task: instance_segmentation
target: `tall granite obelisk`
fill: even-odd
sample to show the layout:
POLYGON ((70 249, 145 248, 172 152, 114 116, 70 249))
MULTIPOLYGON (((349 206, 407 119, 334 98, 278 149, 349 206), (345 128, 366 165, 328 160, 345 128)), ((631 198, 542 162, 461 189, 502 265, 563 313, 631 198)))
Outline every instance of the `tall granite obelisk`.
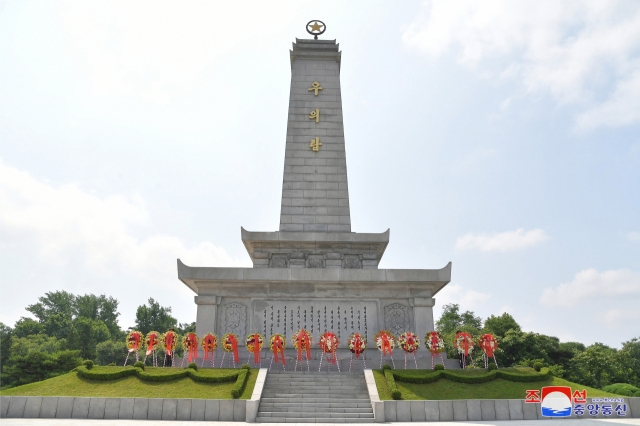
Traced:
POLYGON ((253 262, 253 268, 188 267, 178 260, 178 278, 196 293, 197 315, 196 331, 200 336, 210 331, 218 334, 235 333, 242 345, 248 333, 283 334, 289 339, 302 326, 313 334, 314 343, 324 331, 334 331, 344 343, 351 333, 357 332, 369 339, 369 351, 375 353, 374 334, 383 328, 397 334, 411 330, 422 337, 434 327, 433 315, 434 295, 451 280, 451 263, 438 270, 378 269, 379 263, 389 243, 389 230, 381 233, 351 233, 351 227, 340 82, 341 53, 335 41, 297 39, 291 52, 291 81, 279 232, 251 232, 241 228, 242 240, 253 262))
POLYGON ((350 232, 351 228, 348 189, 340 80, 340 65, 341 53, 335 41, 315 40, 296 40, 291 51, 291 67, 292 71, 290 93, 280 225, 280 231, 350 232))

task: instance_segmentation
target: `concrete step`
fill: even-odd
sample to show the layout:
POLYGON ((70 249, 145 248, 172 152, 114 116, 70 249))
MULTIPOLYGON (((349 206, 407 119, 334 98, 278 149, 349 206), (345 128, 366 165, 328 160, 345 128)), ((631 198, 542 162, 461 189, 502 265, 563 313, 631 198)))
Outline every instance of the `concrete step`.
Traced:
POLYGON ((297 418, 275 417, 256 417, 256 422, 261 423, 373 423, 373 420, 370 418, 297 418))
POLYGON ((307 384, 305 385, 279 385, 275 386, 271 385, 265 385, 264 390, 274 391, 287 390, 304 391, 308 390, 323 391, 329 393, 335 391, 352 391, 367 392, 367 386, 351 385, 342 385, 324 386, 320 385, 316 386, 311 384, 307 384))
POLYGON ((280 412, 258 412, 258 417, 274 417, 297 418, 316 418, 320 417, 325 418, 364 418, 373 419, 374 417, 373 413, 330 413, 308 412, 290 412, 286 413, 280 412))
POLYGON ((336 408, 314 407, 308 405, 297 407, 264 407, 260 405, 258 413, 265 412, 278 412, 295 413, 299 412, 328 413, 368 413, 372 415, 373 411, 371 407, 367 408, 336 408))
POLYGON ((304 407, 327 408, 371 408, 371 405, 369 401, 358 403, 344 403, 340 402, 326 403, 304 402, 306 403, 298 402, 293 403, 285 402, 265 402, 261 401, 260 404, 259 409, 265 411, 276 411, 267 409, 269 408, 280 407, 304 407))
POLYGON ((305 398, 304 400, 300 398, 288 398, 264 397, 264 395, 261 399, 261 403, 296 403, 300 404, 313 403, 334 403, 357 404, 371 404, 367 394, 367 398, 329 398, 323 397, 305 398))
POLYGON ((264 392, 262 398, 269 398, 292 399, 330 399, 334 401, 341 400, 343 396, 352 399, 363 399, 368 397, 368 394, 364 393, 351 393, 342 395, 338 394, 310 393, 276 393, 264 392))

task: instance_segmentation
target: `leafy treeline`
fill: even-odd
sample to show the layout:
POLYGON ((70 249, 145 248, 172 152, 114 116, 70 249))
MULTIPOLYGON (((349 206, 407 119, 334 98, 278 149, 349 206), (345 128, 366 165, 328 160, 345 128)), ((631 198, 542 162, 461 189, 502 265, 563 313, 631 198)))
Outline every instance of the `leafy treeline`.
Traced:
MULTIPOLYGON (((573 382, 600 389, 611 384, 626 383, 640 388, 640 339, 634 338, 622 344, 622 348, 618 350, 597 342, 589 346, 576 342, 560 342, 558 338, 532 332, 524 332, 512 316, 507 313, 497 316, 491 315, 484 322, 471 311, 460 312, 459 304, 449 304, 444 306, 442 316, 436 323, 437 330, 443 334, 448 358, 456 358, 457 353, 453 346, 454 336, 458 330, 470 333, 476 341, 482 333, 491 333, 496 337, 499 348, 495 355, 499 367, 532 366, 534 362, 539 362, 548 367, 551 374, 557 377, 561 377, 573 382)), ((478 347, 474 347, 472 356, 477 366, 481 366, 482 352, 478 347)))
MULTIPOLYGON (((63 291, 46 293, 38 302, 25 308, 36 318, 21 317, 12 328, 0 322, 0 386, 16 386, 42 380, 66 373, 77 366, 84 359, 93 360, 96 364, 105 365, 112 363, 123 365, 127 353, 125 341, 127 331, 121 329, 118 323, 118 301, 114 298, 103 295, 76 295, 63 291)), ((138 306, 136 313, 136 324, 134 328, 145 333, 152 330, 163 332, 173 327, 179 334, 189 331, 195 330, 195 323, 181 324, 172 316, 170 307, 163 307, 151 297, 146 305, 138 306)), ((181 356, 181 347, 176 352, 181 356)))

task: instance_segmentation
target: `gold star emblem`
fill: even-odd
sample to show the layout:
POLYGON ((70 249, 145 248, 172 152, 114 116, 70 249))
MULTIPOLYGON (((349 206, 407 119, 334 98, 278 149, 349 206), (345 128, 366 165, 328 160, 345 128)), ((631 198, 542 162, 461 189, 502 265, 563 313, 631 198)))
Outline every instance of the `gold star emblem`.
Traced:
POLYGON ((314 21, 314 23, 309 25, 309 26, 311 29, 311 31, 319 31, 322 29, 323 25, 318 23, 317 21, 314 21))

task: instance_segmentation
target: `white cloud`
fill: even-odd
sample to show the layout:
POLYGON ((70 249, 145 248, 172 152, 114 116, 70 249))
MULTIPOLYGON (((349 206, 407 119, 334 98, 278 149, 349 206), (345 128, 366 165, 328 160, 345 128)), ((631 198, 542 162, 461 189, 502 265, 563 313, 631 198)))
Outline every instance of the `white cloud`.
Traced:
POLYGON ((631 241, 640 241, 640 232, 631 232, 627 234, 627 238, 631 241))
POLYGON ((459 284, 449 284, 440 292, 436 295, 437 305, 440 308, 446 304, 453 303, 458 303, 463 311, 477 309, 485 302, 490 299, 491 295, 467 289, 459 284))
POLYGON ((458 62, 476 70, 483 76, 492 75, 497 78, 519 78, 529 92, 544 91, 549 93, 561 104, 571 103, 578 105, 577 127, 584 129, 606 126, 616 127, 640 122, 640 3, 617 1, 556 2, 551 0, 542 0, 535 3, 500 0, 480 2, 471 0, 454 2, 443 0, 434 0, 425 2, 414 22, 408 26, 403 36, 405 43, 432 57, 440 57, 455 49, 458 62))
POLYGON ((537 228, 532 230, 526 231, 522 228, 516 230, 493 234, 468 234, 457 239, 456 248, 460 250, 479 249, 483 251, 509 251, 521 249, 541 243, 549 239, 549 236, 542 230, 537 228))
POLYGON ((636 272, 626 269, 612 270, 599 272, 595 269, 591 268, 583 271, 576 274, 573 281, 569 283, 564 283, 555 288, 548 288, 544 290, 540 300, 544 304, 550 306, 575 306, 592 301, 596 301, 600 302, 604 300, 616 297, 628 300, 631 298, 640 298, 640 272, 636 272))
POLYGON ((81 262, 85 268, 102 273, 124 272, 172 286, 176 286, 176 258, 180 257, 185 263, 196 266, 247 266, 245 262, 230 257, 225 250, 209 242, 201 242, 189 245, 177 237, 158 233, 142 240, 135 236, 134 228, 149 227, 150 218, 142 200, 137 199, 129 200, 119 195, 103 198, 89 194, 75 185, 65 185, 57 188, 37 180, 25 172, 0 164, 0 230, 5 244, 18 244, 25 241, 35 242, 40 256, 63 265, 78 261, 77 255, 81 253, 81 262))
POLYGON ((633 323, 637 324, 640 319, 640 310, 631 310, 620 308, 613 308, 603 313, 601 317, 608 326, 613 328, 623 326, 630 321, 633 323))

